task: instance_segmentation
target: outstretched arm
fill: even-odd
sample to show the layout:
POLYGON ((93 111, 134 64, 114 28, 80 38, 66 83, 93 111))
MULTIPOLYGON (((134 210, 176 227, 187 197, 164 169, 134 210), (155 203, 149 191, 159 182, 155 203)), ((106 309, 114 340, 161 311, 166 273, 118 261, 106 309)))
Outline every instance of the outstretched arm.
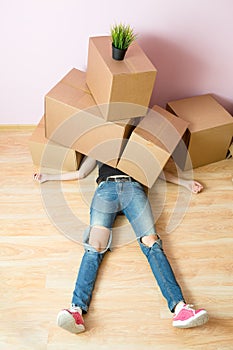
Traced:
POLYGON ((85 156, 80 166, 79 170, 72 172, 63 173, 59 174, 50 174, 42 173, 44 174, 36 173, 34 175, 34 180, 40 183, 42 183, 47 181, 68 180, 78 180, 84 178, 95 168, 96 164, 96 160, 90 157, 85 156))
POLYGON ((174 183, 175 184, 180 185, 186 188, 193 193, 197 194, 198 193, 202 191, 203 187, 203 185, 198 182, 194 180, 187 180, 183 178, 179 178, 171 173, 165 170, 164 170, 159 177, 160 178, 168 182, 174 183))

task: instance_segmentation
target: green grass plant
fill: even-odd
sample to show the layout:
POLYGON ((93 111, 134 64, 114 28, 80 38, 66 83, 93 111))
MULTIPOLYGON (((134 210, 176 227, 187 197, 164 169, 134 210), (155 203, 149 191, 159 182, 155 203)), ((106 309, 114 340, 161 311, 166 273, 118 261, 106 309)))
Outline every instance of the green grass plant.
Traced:
POLYGON ((121 24, 117 24, 111 27, 111 34, 113 46, 120 49, 127 49, 133 41, 137 38, 137 34, 136 34, 131 26, 120 23, 121 24))

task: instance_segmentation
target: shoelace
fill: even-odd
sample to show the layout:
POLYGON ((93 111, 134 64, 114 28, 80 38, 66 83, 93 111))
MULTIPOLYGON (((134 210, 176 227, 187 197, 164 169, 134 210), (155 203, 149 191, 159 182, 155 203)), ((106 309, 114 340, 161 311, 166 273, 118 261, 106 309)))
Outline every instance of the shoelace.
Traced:
POLYGON ((76 313, 74 312, 79 312, 80 314, 80 308, 72 307, 70 307, 69 310, 71 312, 76 313))
POLYGON ((177 316, 182 310, 183 309, 190 311, 193 311, 191 312, 195 313, 195 310, 191 307, 195 306, 191 304, 184 304, 182 308, 179 309, 179 311, 176 311, 175 316, 177 316))
POLYGON ((190 309, 193 310, 192 308, 195 306, 191 304, 185 304, 184 308, 188 309, 189 311, 190 309))

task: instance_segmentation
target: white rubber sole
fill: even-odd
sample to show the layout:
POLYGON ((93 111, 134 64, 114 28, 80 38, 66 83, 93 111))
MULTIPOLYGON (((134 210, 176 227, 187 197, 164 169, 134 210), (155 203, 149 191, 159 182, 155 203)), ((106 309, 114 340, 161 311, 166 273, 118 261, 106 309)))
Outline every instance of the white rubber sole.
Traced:
POLYGON ((65 310, 61 310, 58 314, 57 319, 57 325, 62 328, 72 333, 77 334, 85 331, 85 329, 84 325, 78 325, 75 323, 75 319, 73 317, 69 312, 65 310))
POLYGON ((191 318, 185 321, 173 321, 173 326, 177 328, 190 328, 200 326, 208 322, 209 318, 207 313, 204 309, 197 314, 191 318))

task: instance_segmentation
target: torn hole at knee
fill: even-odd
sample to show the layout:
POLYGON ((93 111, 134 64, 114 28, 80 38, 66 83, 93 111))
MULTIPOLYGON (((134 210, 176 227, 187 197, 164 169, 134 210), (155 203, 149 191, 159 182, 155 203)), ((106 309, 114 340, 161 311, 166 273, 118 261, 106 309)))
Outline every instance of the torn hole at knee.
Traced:
POLYGON ((161 238, 156 234, 150 234, 152 235, 148 235, 141 237, 141 242, 145 245, 150 248, 154 245, 154 243, 158 241, 161 238))
POLYGON ((103 226, 93 226, 90 231, 89 238, 89 245, 96 249, 99 252, 104 251, 108 245, 110 234, 111 230, 110 229, 103 226))

